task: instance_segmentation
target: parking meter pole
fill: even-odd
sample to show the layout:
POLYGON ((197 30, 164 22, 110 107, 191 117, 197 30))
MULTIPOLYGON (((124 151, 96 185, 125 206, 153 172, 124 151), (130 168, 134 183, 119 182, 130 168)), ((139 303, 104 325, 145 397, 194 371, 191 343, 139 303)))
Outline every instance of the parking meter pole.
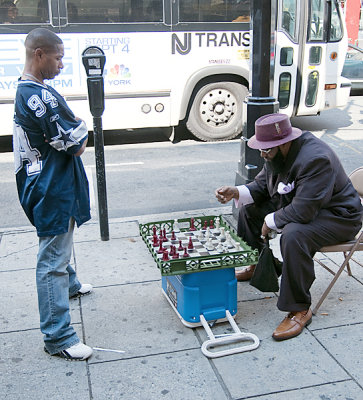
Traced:
MULTIPOLYGON (((252 49, 251 60, 252 82, 252 95, 246 98, 247 119, 247 123, 241 138, 241 149, 239 162, 235 180, 235 185, 242 185, 251 182, 262 168, 264 161, 257 150, 252 149, 247 146, 248 139, 254 135, 255 127, 255 121, 260 117, 267 114, 278 112, 279 104, 274 98, 270 96, 271 88, 270 74, 271 52, 272 39, 273 35, 271 29, 271 1, 261 0, 253 0, 251 4, 252 49)), ((238 219, 238 211, 233 203, 233 216, 238 219)))
POLYGON ((101 241, 108 241, 109 239, 108 209, 107 202, 106 179, 105 169, 104 146, 104 142, 102 124, 102 117, 94 117, 93 120, 94 142, 96 167, 97 193, 98 193, 98 204, 99 218, 101 241))
POLYGON ((104 111, 104 85, 103 72, 106 58, 102 49, 96 46, 89 46, 82 52, 82 61, 86 70, 87 78, 88 95, 90 108, 91 113, 93 117, 94 144, 95 150, 96 174, 97 181, 98 203, 101 240, 105 241, 109 240, 108 210, 107 205, 106 177, 105 172, 104 143, 102 124, 102 115, 104 111))

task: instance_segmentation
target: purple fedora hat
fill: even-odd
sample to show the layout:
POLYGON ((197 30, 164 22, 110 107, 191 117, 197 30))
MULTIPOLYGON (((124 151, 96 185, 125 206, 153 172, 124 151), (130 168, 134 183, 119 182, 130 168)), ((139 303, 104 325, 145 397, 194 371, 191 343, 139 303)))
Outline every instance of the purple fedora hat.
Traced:
POLYGON ((275 147, 295 139, 299 137, 302 133, 300 129, 292 127, 289 119, 287 115, 278 113, 265 115, 257 119, 255 123, 255 135, 248 140, 248 147, 255 149, 265 149, 275 147))

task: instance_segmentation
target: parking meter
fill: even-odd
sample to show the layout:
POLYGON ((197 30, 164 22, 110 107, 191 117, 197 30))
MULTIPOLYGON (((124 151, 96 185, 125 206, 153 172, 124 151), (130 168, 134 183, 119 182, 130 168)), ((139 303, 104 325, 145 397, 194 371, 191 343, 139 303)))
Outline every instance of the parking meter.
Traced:
POLYGON ((102 116, 104 109, 104 85, 103 72, 106 59, 105 55, 102 49, 96 46, 90 46, 85 49, 82 54, 82 61, 86 71, 87 77, 88 96, 90 109, 93 119, 94 144, 95 150, 96 170, 98 197, 98 205, 101 240, 109 240, 108 212, 107 203, 106 180, 105 171, 104 148, 104 143, 102 125, 102 116))
POLYGON ((90 46, 83 51, 82 56, 82 61, 86 71, 87 77, 87 82, 90 110, 93 117, 101 117, 103 113, 104 109, 104 87, 103 72, 106 58, 102 49, 96 46, 90 46))

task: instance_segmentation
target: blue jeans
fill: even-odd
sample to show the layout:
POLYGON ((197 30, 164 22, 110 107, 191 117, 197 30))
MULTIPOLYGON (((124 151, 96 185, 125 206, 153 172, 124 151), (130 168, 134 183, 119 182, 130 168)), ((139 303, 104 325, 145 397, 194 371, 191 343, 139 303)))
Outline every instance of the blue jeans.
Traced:
POLYGON ((40 316, 40 328, 44 336, 45 347, 50 354, 55 354, 79 342, 80 341, 74 329, 70 324, 69 297, 76 294, 81 286, 77 278, 76 273, 70 265, 73 243, 74 220, 71 218, 68 232, 64 234, 39 238, 39 250, 37 259, 36 280, 38 296, 38 304, 40 316))

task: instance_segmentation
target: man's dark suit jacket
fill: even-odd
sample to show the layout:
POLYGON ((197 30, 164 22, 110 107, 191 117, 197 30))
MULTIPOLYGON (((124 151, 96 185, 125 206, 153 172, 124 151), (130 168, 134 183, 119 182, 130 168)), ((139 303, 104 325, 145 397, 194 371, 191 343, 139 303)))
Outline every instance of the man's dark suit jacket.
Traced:
POLYGON ((320 210, 325 209, 335 215, 340 217, 348 223, 359 224, 361 220, 361 216, 363 211, 359 196, 344 170, 335 152, 325 143, 309 132, 304 132, 301 136, 293 141, 287 156, 283 171, 278 175, 274 173, 267 161, 264 166, 253 182, 249 183, 247 186, 256 205, 271 200, 276 209, 274 216, 276 227, 281 229, 287 224, 293 222, 305 224, 311 222, 319 214, 320 210), (277 192, 279 182, 285 185, 294 183, 294 189, 285 195, 277 192))

